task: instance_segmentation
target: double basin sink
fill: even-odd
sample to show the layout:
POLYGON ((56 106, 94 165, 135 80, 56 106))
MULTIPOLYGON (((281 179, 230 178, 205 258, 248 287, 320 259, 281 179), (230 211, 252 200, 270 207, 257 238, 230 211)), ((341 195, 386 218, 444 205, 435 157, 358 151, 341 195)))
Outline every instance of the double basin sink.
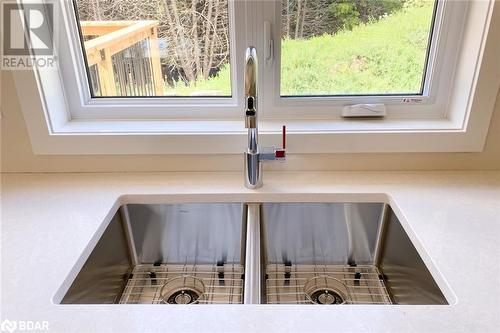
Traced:
POLYGON ((449 304, 395 213, 388 204, 367 202, 345 203, 189 203, 167 204, 127 204, 120 207, 111 219, 88 257, 83 259, 78 273, 62 293, 60 304, 318 304, 329 305, 346 304, 449 304))

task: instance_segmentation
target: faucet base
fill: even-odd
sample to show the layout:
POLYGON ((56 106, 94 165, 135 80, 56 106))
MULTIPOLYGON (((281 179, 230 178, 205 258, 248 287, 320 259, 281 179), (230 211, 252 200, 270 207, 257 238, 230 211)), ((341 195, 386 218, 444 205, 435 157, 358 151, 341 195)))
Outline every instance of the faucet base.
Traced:
POLYGON ((244 160, 245 168, 244 172, 245 180, 245 186, 250 189, 256 189, 262 187, 263 183, 262 178, 262 164, 260 160, 260 153, 253 153, 245 152, 244 155, 245 162, 244 160))

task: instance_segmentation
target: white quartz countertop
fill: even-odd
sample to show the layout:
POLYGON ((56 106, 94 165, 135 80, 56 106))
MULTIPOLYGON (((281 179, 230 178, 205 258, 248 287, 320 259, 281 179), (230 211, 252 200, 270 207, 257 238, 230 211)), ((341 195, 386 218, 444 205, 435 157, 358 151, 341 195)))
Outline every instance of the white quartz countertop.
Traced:
POLYGON ((48 321, 50 332, 162 332, 177 331, 200 332, 277 332, 288 331, 361 332, 500 332, 500 172, 337 172, 333 173, 307 172, 266 172, 263 189, 251 191, 242 187, 243 173, 222 173, 100 174, 3 174, 1 192, 1 320, 48 321), (286 305, 216 305, 194 306, 131 305, 54 305, 54 299, 77 274, 76 264, 85 259, 105 222, 120 203, 135 202, 148 203, 198 201, 255 202, 289 200, 330 202, 380 200, 390 203, 425 261, 451 305, 358 305, 336 306, 286 305))

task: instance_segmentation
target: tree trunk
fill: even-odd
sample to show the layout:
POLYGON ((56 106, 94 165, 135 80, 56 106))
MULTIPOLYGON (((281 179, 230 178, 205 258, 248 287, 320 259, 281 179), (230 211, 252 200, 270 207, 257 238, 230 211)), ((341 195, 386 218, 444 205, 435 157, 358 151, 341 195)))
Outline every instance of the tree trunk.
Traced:
POLYGON ((100 10, 100 5, 99 0, 95 0, 94 3, 94 10, 95 16, 98 21, 100 21, 102 20, 100 10))
MULTIPOLYGON (((203 58, 203 76, 205 79, 209 79, 210 65, 211 67, 210 54, 210 49, 212 45, 216 42, 213 40, 215 36, 216 32, 215 26, 213 26, 212 14, 213 14, 214 3, 213 0, 206 0, 207 4, 208 4, 207 17, 206 19, 208 20, 205 25, 206 27, 204 32, 205 36, 203 58), (213 29, 213 35, 211 39, 212 31, 213 29)), ((214 15, 217 16, 217 13, 214 15)))
POLYGON ((286 38, 290 38, 290 25, 291 21, 290 12, 290 0, 286 0, 286 23, 285 34, 286 38))
POLYGON ((296 23, 295 26, 295 33, 294 37, 296 40, 299 36, 300 21, 301 17, 302 0, 298 0, 297 3, 296 23))
POLYGON ((303 38, 304 34, 303 35, 304 29, 304 25, 306 18, 307 4, 307 0, 304 0, 304 2, 302 12, 302 17, 300 29, 300 37, 298 38, 303 38))
MULTIPOLYGON (((172 12, 174 20, 175 27, 177 34, 176 34, 182 43, 182 45, 176 44, 181 49, 181 53, 182 53, 180 58, 183 70, 187 80, 192 83, 195 79, 193 71, 193 67, 191 61, 191 56, 186 48, 185 42, 186 38, 184 31, 184 29, 181 24, 179 16, 177 4, 177 0, 170 0, 172 8, 172 12)), ((169 0, 166 0, 166 5, 168 5, 169 0)))
POLYGON ((201 55, 199 42, 198 35, 198 23, 197 6, 198 0, 192 0, 191 3, 192 26, 193 36, 193 54, 195 67, 194 71, 194 75, 196 78, 200 75, 202 70, 201 65, 201 55))

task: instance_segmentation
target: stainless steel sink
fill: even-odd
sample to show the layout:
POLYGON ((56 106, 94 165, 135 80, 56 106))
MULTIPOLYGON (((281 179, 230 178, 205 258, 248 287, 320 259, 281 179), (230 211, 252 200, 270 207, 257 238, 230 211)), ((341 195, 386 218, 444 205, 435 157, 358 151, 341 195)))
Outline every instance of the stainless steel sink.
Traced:
POLYGON ((123 304, 162 303, 166 304, 173 303, 185 304, 196 303, 242 303, 244 271, 244 256, 245 234, 242 225, 245 221, 246 211, 240 203, 190 203, 158 205, 129 204, 121 207, 109 224, 64 297, 61 303, 114 303, 123 304))
POLYGON ((242 304, 449 304, 391 208, 382 203, 186 203, 182 204, 126 204, 117 211, 62 299, 60 303, 171 304, 242 304))
POLYGON ((261 302, 274 304, 448 304, 445 298, 394 213, 389 206, 381 203, 266 203, 262 205, 261 222, 262 281, 261 302))

